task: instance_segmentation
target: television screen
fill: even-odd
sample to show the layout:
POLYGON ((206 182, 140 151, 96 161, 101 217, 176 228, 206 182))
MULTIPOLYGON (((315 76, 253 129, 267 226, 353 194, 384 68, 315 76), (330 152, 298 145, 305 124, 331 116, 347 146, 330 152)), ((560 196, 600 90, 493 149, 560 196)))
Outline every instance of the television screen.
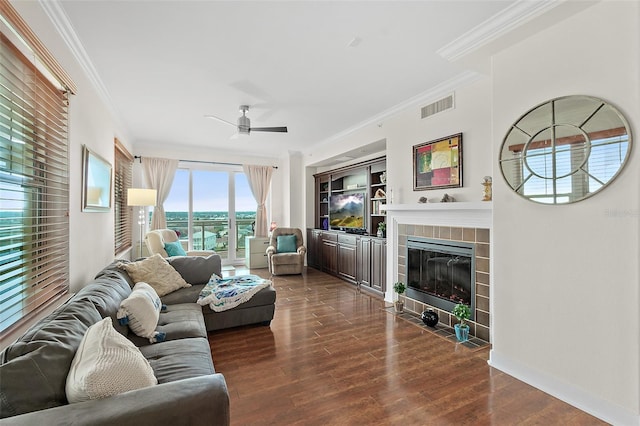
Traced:
POLYGON ((334 194, 330 196, 329 203, 329 219, 331 228, 335 228, 342 229, 346 228, 355 229, 365 229, 365 223, 364 219, 365 209, 365 193, 351 193, 349 194, 334 194))

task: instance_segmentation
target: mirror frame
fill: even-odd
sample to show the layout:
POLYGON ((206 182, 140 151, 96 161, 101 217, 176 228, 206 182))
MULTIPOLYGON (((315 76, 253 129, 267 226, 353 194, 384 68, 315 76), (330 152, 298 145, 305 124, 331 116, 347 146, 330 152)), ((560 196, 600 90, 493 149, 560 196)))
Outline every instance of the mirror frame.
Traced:
POLYGON ((614 181, 628 162, 632 148, 632 137, 629 125, 623 114, 612 104, 595 97, 583 95, 572 95, 552 99, 537 105, 518 118, 506 133, 499 151, 499 161, 501 173, 507 184, 516 194, 532 202, 540 204, 568 204, 586 199, 598 193, 614 181), (621 137, 621 141, 615 142, 618 146, 626 142, 626 151, 624 157, 617 166, 617 170, 606 180, 597 179, 584 166, 588 163, 592 148, 603 146, 591 144, 596 132, 601 140, 610 137, 621 137), (551 148, 551 152, 543 153, 543 162, 551 162, 552 177, 543 176, 532 169, 527 160, 531 160, 533 156, 527 156, 527 150, 541 148, 551 148), (524 194, 524 185, 533 176, 543 182, 550 181, 552 190, 547 192, 548 196, 544 201, 524 194), (564 165, 571 172, 562 174, 557 162, 561 154, 573 154, 573 148, 556 150, 557 146, 575 144, 575 139, 579 140, 582 158, 577 166, 570 161, 564 165), (558 193, 556 184, 563 178, 571 177, 572 189, 575 176, 586 180, 587 192, 566 192, 558 193), (610 114, 604 118, 618 120, 615 124, 603 129, 595 130, 590 133, 584 127, 601 112, 610 114), (556 110, 556 103, 564 103, 568 105, 574 103, 586 105, 584 111, 580 108, 556 110), (575 135, 570 136, 556 136, 556 130, 561 127, 574 128, 575 135), (602 185, 593 191, 587 190, 590 179, 598 182, 602 185), (576 121, 556 121, 559 115, 576 116, 576 121), (549 139, 539 140, 540 134, 550 134, 549 139), (506 157, 508 152, 522 152, 519 157, 513 155, 506 157), (527 142, 520 144, 511 144, 517 138, 527 142), (555 142, 560 139, 574 139, 573 142, 555 142), (559 201, 560 195, 564 199, 569 194, 569 201, 559 201), (519 181, 512 176, 516 173, 520 173, 519 181), (520 150, 516 151, 513 146, 518 146, 520 150), (526 169, 528 176, 523 175, 526 169), (548 117, 541 113, 547 113, 548 117), (610 130, 618 130, 617 133, 610 130))

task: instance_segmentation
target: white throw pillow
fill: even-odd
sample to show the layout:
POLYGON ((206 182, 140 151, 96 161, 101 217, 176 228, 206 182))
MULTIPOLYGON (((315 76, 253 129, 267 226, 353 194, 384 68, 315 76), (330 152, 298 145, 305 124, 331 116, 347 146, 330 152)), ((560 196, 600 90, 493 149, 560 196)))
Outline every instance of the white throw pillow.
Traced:
POLYGON ((120 303, 120 307, 116 315, 121 325, 127 325, 136 335, 147 338, 153 343, 165 340, 165 333, 157 332, 156 330, 159 318, 159 314, 162 308, 162 303, 156 291, 148 284, 144 282, 139 282, 134 287, 130 295, 120 303))
POLYGON ((158 253, 141 261, 126 263, 119 263, 118 267, 125 270, 135 282, 145 282, 152 286, 160 297, 184 287, 190 287, 191 285, 187 283, 177 271, 158 253))
POLYGON ((73 359, 66 381, 66 394, 68 401, 72 403, 108 397, 132 390, 143 388, 157 384, 157 380, 149 363, 137 347, 114 329, 110 318, 108 317, 88 328, 73 359))

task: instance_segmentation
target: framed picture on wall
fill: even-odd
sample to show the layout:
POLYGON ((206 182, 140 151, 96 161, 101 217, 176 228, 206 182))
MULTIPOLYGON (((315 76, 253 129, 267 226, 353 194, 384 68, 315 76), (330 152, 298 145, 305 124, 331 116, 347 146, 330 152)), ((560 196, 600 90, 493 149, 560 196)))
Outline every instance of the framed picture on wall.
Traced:
POLYGON ((82 166, 82 211, 109 211, 111 207, 112 175, 112 167, 110 163, 83 145, 83 151, 82 155, 83 161, 82 166))
POLYGON ((457 134, 413 146, 413 191, 459 187, 462 187, 462 133, 457 134))

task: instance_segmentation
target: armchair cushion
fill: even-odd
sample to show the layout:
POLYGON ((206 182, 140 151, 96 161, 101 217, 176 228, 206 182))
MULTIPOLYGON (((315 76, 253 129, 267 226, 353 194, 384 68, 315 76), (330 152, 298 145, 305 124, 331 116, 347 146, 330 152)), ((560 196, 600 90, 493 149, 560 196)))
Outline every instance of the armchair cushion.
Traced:
POLYGON ((276 249, 278 253, 292 253, 296 252, 297 246, 296 241, 297 243, 296 235, 281 235, 277 237, 277 245, 276 249))
POLYGON ((169 257, 178 256, 185 256, 188 254, 187 253, 183 248, 180 241, 176 241, 172 242, 165 242, 164 244, 164 248, 167 253, 169 257))

